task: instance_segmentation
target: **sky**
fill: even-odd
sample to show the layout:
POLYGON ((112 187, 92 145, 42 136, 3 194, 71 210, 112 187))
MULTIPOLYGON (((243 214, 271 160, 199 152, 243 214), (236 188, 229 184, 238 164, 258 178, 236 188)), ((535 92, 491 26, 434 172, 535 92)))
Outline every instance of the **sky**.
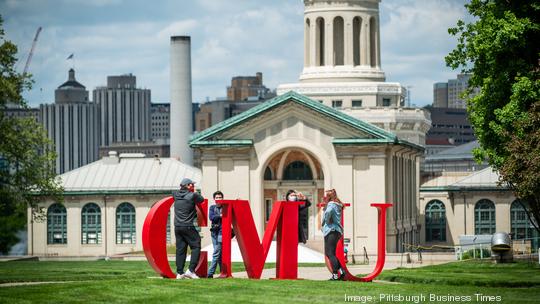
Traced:
MULTIPOLYGON (((75 67, 77 80, 91 92, 96 86, 106 85, 106 76, 131 73, 137 76, 137 87, 151 89, 152 102, 169 102, 169 48, 171 35, 191 35, 193 102, 203 102, 226 96, 226 88, 234 76, 252 76, 262 71, 265 85, 273 90, 281 83, 297 82, 303 67, 303 0, 194 0, 186 1, 170 0, 156 1, 134 0, 0 0, 0 13, 4 21, 5 36, 19 47, 17 70, 22 72, 37 29, 43 27, 29 69, 35 82, 31 91, 25 92, 24 96, 31 106, 54 102, 54 90, 66 80, 69 68, 75 67), (74 60, 65 60, 70 54, 74 54, 74 60)), ((456 39, 448 34, 447 29, 456 25, 457 19, 469 19, 464 6, 465 0, 383 0, 380 5, 381 33, 381 63, 388 82, 398 82, 411 89, 411 103, 418 106, 431 105, 433 96, 433 83, 455 78, 458 72, 445 66, 444 57, 456 46, 456 39)))

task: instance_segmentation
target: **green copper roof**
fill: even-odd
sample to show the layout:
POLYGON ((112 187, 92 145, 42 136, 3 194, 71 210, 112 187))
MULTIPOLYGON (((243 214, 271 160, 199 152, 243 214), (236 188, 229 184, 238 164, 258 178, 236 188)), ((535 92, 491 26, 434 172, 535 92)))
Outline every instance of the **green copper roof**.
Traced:
POLYGON ((253 140, 249 139, 240 139, 238 140, 200 140, 194 143, 190 144, 191 147, 200 147, 204 146, 221 147, 233 147, 250 146, 253 144, 253 140))
POLYGON ((212 141, 211 138, 219 133, 251 119, 273 108, 290 101, 295 102, 323 115, 337 120, 356 129, 371 135, 376 139, 380 139, 390 143, 399 143, 396 135, 370 124, 350 116, 332 108, 324 105, 305 96, 292 91, 290 91, 274 98, 233 117, 215 125, 193 136, 189 143, 191 147, 195 147, 209 144, 204 144, 212 141))

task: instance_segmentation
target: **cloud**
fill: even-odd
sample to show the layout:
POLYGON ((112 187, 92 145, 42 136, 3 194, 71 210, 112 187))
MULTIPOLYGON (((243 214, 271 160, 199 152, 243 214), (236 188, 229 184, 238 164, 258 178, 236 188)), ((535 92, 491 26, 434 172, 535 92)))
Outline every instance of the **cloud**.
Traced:
MULTIPOLYGON (((152 100, 164 102, 169 100, 169 37, 173 35, 188 35, 192 37, 193 100, 197 101, 224 96, 232 76, 253 75, 257 72, 264 72, 264 84, 274 89, 279 84, 297 81, 303 66, 303 2, 286 0, 261 1, 239 0, 201 0, 181 2, 174 0, 163 0, 159 6, 140 0, 126 2, 121 0, 77 1, 58 0, 44 1, 30 0, 24 1, 0 0, 0 10, 5 20, 5 27, 8 37, 19 46, 19 57, 24 61, 17 68, 22 69, 37 27, 44 26, 30 68, 36 82, 32 91, 24 95, 33 105, 53 101, 55 88, 66 80, 68 70, 73 64, 77 71, 77 77, 89 90, 106 83, 106 76, 132 72, 136 75, 138 85, 152 89, 152 100), (75 61, 65 61, 70 53, 75 53, 75 61)), ((444 57, 456 43, 447 33, 447 28, 453 26, 457 20, 465 16, 462 0, 406 0, 381 2, 381 30, 382 64, 388 80, 413 86, 413 102, 424 105, 432 101, 432 83, 455 77, 456 73, 445 67, 444 57)))
POLYGON ((198 26, 198 22, 193 19, 184 20, 173 22, 158 32, 157 37, 161 39, 168 39, 172 36, 183 35, 187 35, 191 32, 198 26))
POLYGON ((382 65, 387 76, 387 80, 399 82, 406 86, 412 85, 412 102, 418 105, 425 105, 432 102, 433 94, 433 83, 447 80, 449 78, 455 78, 455 73, 445 66, 444 57, 455 47, 455 40, 448 33, 448 28, 455 26, 458 19, 463 19, 466 14, 462 1, 442 0, 420 0, 416 1, 383 2, 381 6, 382 18, 381 31, 381 51, 382 65))
POLYGON ((92 1, 84 0, 63 0, 65 6, 66 5, 71 5, 75 4, 82 5, 91 6, 102 7, 121 4, 124 1, 120 0, 90 0, 92 1))

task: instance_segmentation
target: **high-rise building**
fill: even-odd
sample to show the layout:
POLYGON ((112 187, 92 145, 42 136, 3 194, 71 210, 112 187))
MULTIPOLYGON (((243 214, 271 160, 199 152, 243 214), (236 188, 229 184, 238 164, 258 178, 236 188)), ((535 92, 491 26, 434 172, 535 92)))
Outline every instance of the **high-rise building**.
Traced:
POLYGON ((433 107, 428 110, 431 112, 432 126, 427 134, 427 141, 446 141, 454 145, 459 145, 476 140, 474 132, 468 119, 466 109, 458 108, 437 108, 433 107))
POLYGON ((232 78, 231 82, 231 86, 227 87, 227 99, 233 101, 245 101, 253 97, 257 99, 263 99, 267 98, 267 95, 271 93, 270 90, 263 85, 263 74, 257 71, 256 76, 237 76, 232 78))
POLYGON ((195 131, 199 132, 229 118, 248 110, 275 96, 275 91, 271 91, 263 85, 262 78, 262 73, 257 72, 255 76, 236 76, 231 79, 231 86, 227 87, 227 99, 218 99, 211 101, 199 105, 199 109, 195 115, 195 131))
POLYGON ((149 141, 151 137, 150 122, 150 114, 151 92, 149 89, 141 89, 136 87, 136 77, 131 74, 116 76, 107 76, 107 86, 103 87, 97 87, 93 92, 93 100, 100 108, 100 127, 101 135, 100 146, 107 146, 115 142, 149 141))
POLYGON ((170 103, 151 103, 151 136, 152 140, 161 139, 170 139, 170 103))
POLYGON ((25 107, 18 105, 10 103, 7 103, 6 107, 4 111, 4 112, 7 117, 14 118, 33 118, 37 121, 39 121, 39 108, 35 108, 25 107))
MULTIPOLYGON (((433 107, 440 108, 459 108, 466 109, 466 100, 462 98, 463 92, 469 87, 468 83, 471 76, 471 74, 458 74, 456 79, 449 79, 448 82, 443 82, 435 83, 433 89, 434 90, 433 107)), ((479 88, 474 88, 472 93, 469 97, 473 97, 479 93, 479 88)))
POLYGON ((433 107, 438 108, 447 108, 448 106, 448 83, 446 82, 438 82, 440 83, 435 83, 433 86, 433 107))
POLYGON ((44 104, 40 105, 39 119, 52 142, 57 155, 56 164, 56 172, 60 174, 80 167, 94 161, 98 158, 99 136, 99 116, 98 107, 95 103, 88 100, 88 92, 85 87, 76 80, 74 70, 70 68, 68 80, 55 90, 55 104, 44 104))
POLYGON ((341 111, 351 116, 373 124, 389 131, 404 139, 421 145, 425 144, 425 135, 430 126, 429 113, 420 108, 405 108, 406 89, 398 83, 386 82, 385 74, 381 67, 380 35, 379 0, 342 0, 338 1, 320 0, 305 0, 304 21, 304 68, 297 83, 280 85, 277 90, 278 96, 290 91, 295 91, 341 111))

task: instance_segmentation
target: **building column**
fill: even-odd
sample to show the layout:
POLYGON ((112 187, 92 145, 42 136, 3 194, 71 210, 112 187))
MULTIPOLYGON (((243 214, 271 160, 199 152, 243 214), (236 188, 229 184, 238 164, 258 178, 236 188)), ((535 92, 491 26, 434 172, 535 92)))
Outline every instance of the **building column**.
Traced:
POLYGON ((325 46, 324 44, 325 52, 325 66, 333 66, 334 64, 334 60, 333 39, 333 17, 329 18, 325 18, 325 46))
POLYGON ((309 44, 309 59, 308 66, 316 66, 317 64, 317 39, 316 35, 317 19, 315 18, 314 20, 310 19, 310 29, 309 33, 310 37, 309 44))
POLYGON ((374 66, 378 68, 380 68, 380 30, 379 19, 377 18, 375 18, 374 27, 375 25, 375 44, 374 48, 375 54, 375 61, 374 66))
POLYGON ((353 66, 354 64, 354 43, 353 32, 354 34, 353 27, 353 16, 350 16, 345 19, 344 17, 344 64, 346 65, 353 66))
POLYGON ((361 28, 361 32, 360 37, 361 35, 361 41, 360 45, 361 45, 360 53, 361 59, 360 64, 363 66, 369 66, 370 64, 370 51, 369 34, 370 30, 369 21, 369 16, 362 16, 362 20, 363 24, 361 28))

